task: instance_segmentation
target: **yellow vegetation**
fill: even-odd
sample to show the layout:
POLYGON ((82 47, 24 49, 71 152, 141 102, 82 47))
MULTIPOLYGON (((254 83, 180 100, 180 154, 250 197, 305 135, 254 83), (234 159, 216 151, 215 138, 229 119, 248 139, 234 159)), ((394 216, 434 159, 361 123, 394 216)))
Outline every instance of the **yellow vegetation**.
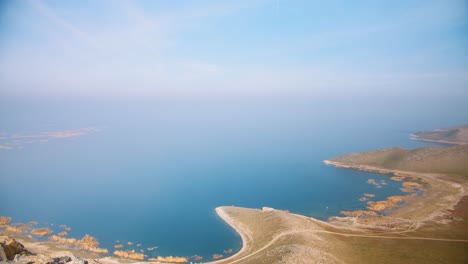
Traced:
POLYGON ((400 182, 401 181, 405 180, 406 178, 407 177, 399 176, 394 176, 390 178, 391 180, 400 182))
POLYGON ((158 256, 157 258, 150 258, 149 261, 154 262, 171 263, 184 263, 188 262, 188 259, 184 257, 175 257, 171 256, 165 257, 158 256))
POLYGON ((48 228, 39 228, 37 229, 33 229, 31 232, 31 234, 42 237, 44 237, 51 234, 52 233, 54 232, 48 228))
POLYGON ((120 244, 116 244, 118 245, 114 245, 115 250, 116 249, 119 249, 124 248, 124 245, 120 244))
POLYGON ((103 248, 91 247, 87 249, 86 250, 93 253, 102 254, 107 254, 109 253, 107 249, 103 248))
MULTIPOLYGON (((382 186, 378 183, 377 183, 375 179, 368 179, 367 182, 369 184, 375 185, 377 189, 378 188, 381 188, 382 186)), ((382 183, 383 184, 385 185, 386 184, 383 180, 382 183)))
POLYGON ((141 253, 138 253, 133 250, 129 251, 121 251, 117 250, 113 252, 114 255, 118 257, 123 258, 135 260, 139 260, 141 261, 145 259, 145 255, 141 253))
POLYGON ((402 184, 403 188, 400 189, 401 191, 409 193, 413 192, 417 189, 421 190, 422 189, 422 185, 421 184, 416 182, 412 182, 408 181, 409 182, 403 182, 402 184))
POLYGON ((6 225, 11 222, 11 217, 1 217, 0 215, 0 226, 6 225))
POLYGON ((18 234, 20 234, 24 231, 20 228, 13 227, 11 226, 7 226, 6 229, 7 232, 18 234))
POLYGON ((388 208, 389 208, 389 204, 385 201, 371 202, 373 201, 369 202, 368 203, 368 209, 374 211, 382 211, 388 208))
POLYGON ((378 185, 374 179, 369 179, 368 178, 367 183, 375 185, 378 185))
POLYGON ((51 236, 50 239, 52 241, 72 246, 75 246, 87 251, 100 254, 107 254, 109 253, 107 249, 103 248, 98 248, 99 242, 94 237, 87 235, 85 235, 81 240, 77 240, 73 238, 65 238, 57 236, 51 236))
POLYGON ((212 258, 215 260, 223 258, 223 255, 219 254, 214 254, 213 253, 212 258))
POLYGON ((74 238, 65 238, 54 235, 50 237, 49 240, 63 244, 72 245, 76 245, 77 240, 74 238))
POLYGON ((377 216, 376 212, 372 211, 368 211, 358 210, 356 211, 341 211, 340 214, 342 214, 346 216, 355 217, 365 216, 368 217, 373 216, 377 216))
POLYGON ((58 232, 58 236, 63 237, 67 236, 69 234, 65 231, 63 231, 59 233, 58 232))
POLYGON ((386 199, 388 200, 380 201, 375 201, 377 202, 370 201, 368 202, 368 206, 367 208, 372 211, 383 211, 387 209, 391 209, 395 207, 400 203, 407 200, 412 198, 416 196, 414 195, 407 195, 405 196, 391 196, 386 199))
POLYGON ((96 247, 100 244, 99 243, 96 238, 93 237, 87 234, 82 238, 82 239, 77 241, 77 244, 84 249, 89 248, 96 247))

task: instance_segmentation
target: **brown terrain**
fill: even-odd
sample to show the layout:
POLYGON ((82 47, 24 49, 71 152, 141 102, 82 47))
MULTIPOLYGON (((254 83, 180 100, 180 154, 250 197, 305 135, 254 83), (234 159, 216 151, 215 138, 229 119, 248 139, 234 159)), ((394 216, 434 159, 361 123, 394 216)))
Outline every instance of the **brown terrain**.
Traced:
MULTIPOLYGON (((366 201, 375 196, 366 193, 359 199, 368 204, 368 211, 345 211, 341 212, 344 217, 332 217, 327 223, 277 210, 269 209, 260 210, 231 207, 217 208, 218 214, 241 235, 244 245, 241 251, 229 258, 213 263, 468 263, 468 147, 461 138, 464 132, 456 131, 457 136, 452 138, 452 143, 461 146, 445 147, 430 147, 411 150, 396 148, 344 155, 324 163, 339 167, 373 172, 388 175, 390 180, 402 182, 402 191, 409 194, 402 196, 392 196, 383 201, 366 201), (423 195, 416 195, 416 191, 423 195)), ((385 183, 369 179, 368 183, 380 187, 385 183)))
POLYGON ((468 144, 468 125, 464 126, 451 128, 440 129, 432 131, 428 131, 418 132, 411 135, 412 140, 413 139, 427 141, 432 142, 436 142, 450 144, 459 144, 463 145, 468 144))

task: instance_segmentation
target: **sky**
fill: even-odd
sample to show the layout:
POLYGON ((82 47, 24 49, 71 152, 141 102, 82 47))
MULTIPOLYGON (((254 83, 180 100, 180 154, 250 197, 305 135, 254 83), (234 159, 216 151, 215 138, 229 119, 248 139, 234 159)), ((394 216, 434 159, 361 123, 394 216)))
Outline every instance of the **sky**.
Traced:
POLYGON ((16 1, 2 1, 0 5, 0 97, 50 96, 135 97, 194 96, 371 96, 468 96, 468 0, 390 1, 235 0, 161 1, 79 0, 62 1, 20 0, 16 1))

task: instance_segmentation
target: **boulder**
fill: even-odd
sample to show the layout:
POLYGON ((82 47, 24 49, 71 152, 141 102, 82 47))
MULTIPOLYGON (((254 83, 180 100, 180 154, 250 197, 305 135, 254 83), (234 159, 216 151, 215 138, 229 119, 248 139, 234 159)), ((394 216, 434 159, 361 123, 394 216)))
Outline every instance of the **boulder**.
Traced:
POLYGON ((5 252, 2 245, 0 245, 0 262, 7 261, 6 253, 5 252))
POLYGON ((1 241, 0 242, 0 246, 2 247, 5 254, 7 260, 14 260, 16 254, 26 254, 27 252, 22 244, 13 239, 8 238, 1 241))

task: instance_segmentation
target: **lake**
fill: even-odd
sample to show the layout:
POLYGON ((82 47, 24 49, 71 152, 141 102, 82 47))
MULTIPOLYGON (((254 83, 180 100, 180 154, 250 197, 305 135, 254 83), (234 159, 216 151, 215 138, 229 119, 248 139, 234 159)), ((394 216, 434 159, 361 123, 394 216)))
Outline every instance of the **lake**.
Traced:
POLYGON ((386 176, 325 166, 323 160, 351 152, 398 146, 408 148, 416 148, 434 144, 410 140, 409 134, 421 130, 468 124, 467 107, 461 98, 447 98, 443 108, 437 107, 443 98, 423 98, 417 102, 403 98, 364 98, 350 100, 345 97, 325 98, 245 98, 87 99, 56 99, 1 100, 0 113, 1 145, 16 143, 9 149, 0 149, 0 215, 13 217, 14 222, 38 221, 41 226, 48 226, 59 232, 58 225, 65 224, 71 227, 70 237, 82 237, 85 233, 97 237, 101 244, 112 252, 115 241, 141 243, 143 248, 158 246, 155 251, 145 253, 150 256, 167 255, 190 256, 197 254, 209 260, 212 254, 231 248, 237 251, 241 246, 240 237, 214 213, 214 207, 224 205, 260 208, 266 206, 287 210, 324 220, 330 216, 339 215, 339 210, 365 209, 365 203, 358 201, 363 193, 375 193, 377 199, 400 193, 401 183, 390 181, 386 176), (63 131, 83 133, 74 137, 50 133, 46 141, 38 142, 32 135, 63 131), (365 182, 371 178, 388 182, 381 190, 365 182))

